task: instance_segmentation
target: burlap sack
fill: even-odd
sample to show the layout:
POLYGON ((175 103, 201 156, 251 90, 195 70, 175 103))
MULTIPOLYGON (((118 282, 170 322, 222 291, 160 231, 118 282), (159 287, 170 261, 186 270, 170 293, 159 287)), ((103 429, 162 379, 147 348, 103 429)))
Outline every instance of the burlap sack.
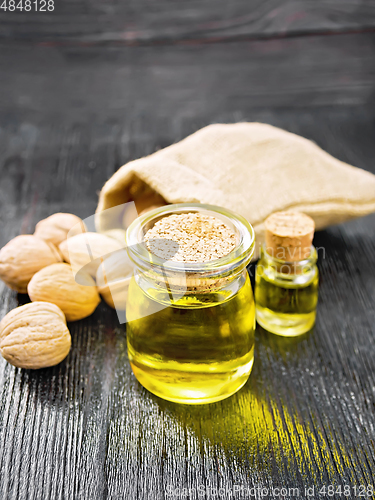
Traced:
POLYGON ((375 175, 337 160, 307 139, 266 124, 254 123, 217 124, 206 127, 177 143, 146 157, 128 163, 120 168, 105 184, 100 194, 97 215, 98 230, 105 230, 104 218, 99 215, 101 211, 129 201, 149 197, 150 204, 162 197, 167 203, 195 202, 219 205, 238 212, 252 224, 256 232, 258 246, 264 239, 263 222, 272 212, 291 209, 305 212, 315 220, 318 229, 375 211, 375 175))

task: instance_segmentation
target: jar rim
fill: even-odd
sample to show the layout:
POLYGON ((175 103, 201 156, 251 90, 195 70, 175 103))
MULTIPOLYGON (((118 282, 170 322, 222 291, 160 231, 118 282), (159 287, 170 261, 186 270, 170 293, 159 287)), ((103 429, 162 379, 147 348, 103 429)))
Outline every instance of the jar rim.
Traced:
POLYGON ((250 223, 243 217, 228 209, 214 205, 195 203, 179 203, 160 207, 150 211, 134 220, 126 232, 126 244, 130 259, 139 267, 144 269, 161 267, 166 271, 171 271, 175 273, 198 273, 219 274, 241 267, 245 266, 249 263, 254 252, 255 240, 255 232, 250 223), (167 261, 149 251, 144 241, 146 227, 166 216, 183 213, 200 213, 218 218, 228 225, 235 229, 239 237, 239 241, 235 248, 225 256, 213 260, 202 262, 191 262, 167 261))

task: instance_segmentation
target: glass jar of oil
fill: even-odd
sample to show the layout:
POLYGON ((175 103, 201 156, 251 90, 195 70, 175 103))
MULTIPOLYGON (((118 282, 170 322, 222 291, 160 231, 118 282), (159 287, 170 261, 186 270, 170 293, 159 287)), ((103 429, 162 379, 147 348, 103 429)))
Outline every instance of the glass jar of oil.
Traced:
POLYGON ((271 256, 264 245, 261 249, 261 255, 256 268, 255 298, 256 302, 256 317, 259 324, 265 329, 276 334, 286 336, 294 336, 303 334, 310 330, 315 322, 318 297, 318 284, 317 253, 315 248, 311 246, 310 256, 304 260, 289 262, 271 256))
POLYGON ((156 395, 171 401, 190 404, 210 403, 221 400, 235 393, 245 384, 251 372, 254 355, 255 306, 250 282, 246 267, 254 253, 254 230, 245 219, 220 207, 197 204, 178 204, 156 209, 136 219, 127 231, 127 243, 129 256, 135 264, 136 270, 129 286, 126 310, 127 320, 127 338, 129 359, 135 376, 144 387, 156 395), (145 233, 159 220, 170 215, 184 213, 201 213, 220 219, 236 234, 236 247, 226 256, 205 262, 180 262, 166 261, 150 252, 144 242, 145 233))

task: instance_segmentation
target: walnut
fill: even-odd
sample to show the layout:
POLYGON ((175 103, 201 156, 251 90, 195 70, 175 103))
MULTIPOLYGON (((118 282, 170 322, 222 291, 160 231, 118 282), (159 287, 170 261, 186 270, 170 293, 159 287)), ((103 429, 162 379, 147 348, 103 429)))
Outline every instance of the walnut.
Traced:
POLYGON ((43 301, 50 302, 58 306, 64 313, 68 321, 73 321, 82 319, 92 314, 100 302, 100 297, 97 290, 95 281, 88 273, 80 272, 80 284, 75 281, 73 272, 71 266, 65 263, 58 263, 46 267, 35 274, 29 283, 28 288, 28 293, 32 301, 43 301))
POLYGON ((53 366, 59 363, 68 355, 71 344, 71 338, 63 312, 54 304, 43 302, 34 302, 16 308, 9 312, 0 323, 0 353, 11 364, 21 368, 36 369, 53 366))
POLYGON ((56 213, 40 221, 36 226, 34 235, 44 240, 57 246, 63 241, 66 240, 69 233, 69 237, 82 233, 86 231, 85 225, 81 219, 75 215, 68 213, 56 213))
POLYGON ((129 258, 126 250, 122 249, 114 253, 103 260, 97 271, 96 280, 99 292, 109 306, 118 310, 125 310, 128 292, 129 283, 133 274, 133 265, 129 258))
POLYGON ((26 293, 28 284, 33 275, 41 269, 53 263, 61 262, 62 258, 57 248, 53 245, 33 235, 21 235, 14 238, 3 247, 0 252, 0 278, 11 288, 20 293, 26 293))
POLYGON ((100 257, 105 258, 110 254, 120 249, 124 246, 119 241, 115 239, 100 233, 91 232, 87 232, 72 237, 64 241, 60 244, 59 248, 66 262, 70 263, 75 274, 81 271, 82 268, 89 273, 92 277, 96 276, 97 269, 101 262, 100 257))

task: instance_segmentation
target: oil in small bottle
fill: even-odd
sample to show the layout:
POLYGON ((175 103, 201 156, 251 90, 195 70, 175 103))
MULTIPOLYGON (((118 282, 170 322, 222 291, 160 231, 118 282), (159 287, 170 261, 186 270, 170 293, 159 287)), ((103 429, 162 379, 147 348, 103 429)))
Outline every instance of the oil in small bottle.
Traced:
POLYGON ((255 290, 256 312, 257 321, 265 329, 273 333, 286 336, 295 336, 305 333, 312 328, 315 322, 318 297, 318 270, 316 264, 317 256, 315 248, 311 245, 314 232, 314 221, 306 215, 298 212, 276 212, 265 220, 266 236, 266 243, 262 249, 261 257, 257 265, 255 290))
POLYGON ((257 266, 255 292, 257 322, 264 328, 269 331, 280 335, 291 336, 299 335, 306 332, 312 328, 315 322, 318 297, 318 283, 319 281, 317 269, 309 274, 310 276, 298 281, 301 276, 281 275, 272 271, 268 272, 264 267, 261 259, 257 266))

